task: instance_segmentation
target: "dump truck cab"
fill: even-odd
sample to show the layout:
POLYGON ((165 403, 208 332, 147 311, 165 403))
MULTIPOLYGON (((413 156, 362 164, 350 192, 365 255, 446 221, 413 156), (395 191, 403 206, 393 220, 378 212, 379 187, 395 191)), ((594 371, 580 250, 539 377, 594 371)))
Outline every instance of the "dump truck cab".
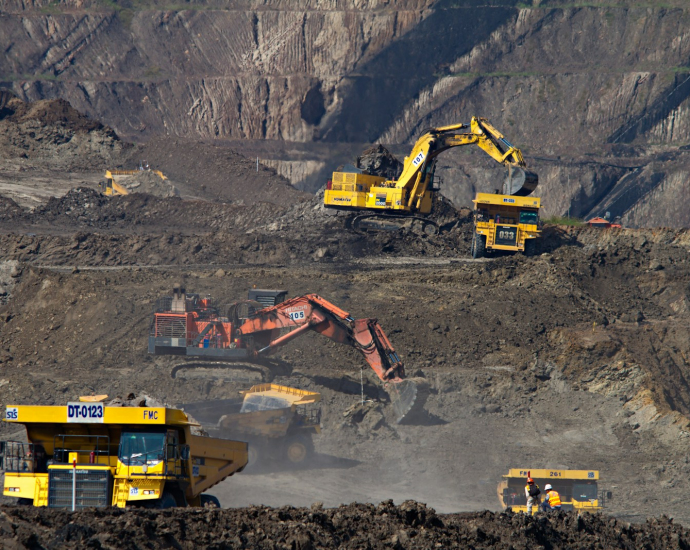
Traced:
POLYGON ((527 196, 526 197, 483 193, 478 193, 474 201, 474 231, 472 245, 472 254, 475 259, 483 256, 489 251, 495 250, 516 251, 531 255, 535 252, 536 239, 541 235, 539 216, 540 198, 527 196))
POLYGON ((247 443, 204 437, 190 433, 195 425, 181 410, 161 407, 107 407, 101 402, 76 402, 61 406, 7 406, 5 422, 24 424, 28 441, 0 441, 0 457, 5 476, 3 494, 37 506, 80 509, 90 507, 141 505, 156 508, 218 504, 216 498, 202 493, 229 476, 242 470, 247 462, 247 443))
MULTIPOLYGON (((603 509, 606 498, 610 498, 610 492, 600 491, 598 486, 599 472, 595 470, 579 470, 511 469, 498 485, 498 497, 504 510, 509 507, 515 512, 527 512, 525 488, 528 476, 532 478, 541 490, 540 497, 543 501, 545 491, 544 486, 549 483, 559 493, 563 510, 573 510, 594 512, 603 509)), ((532 512, 536 512, 536 506, 532 512)))

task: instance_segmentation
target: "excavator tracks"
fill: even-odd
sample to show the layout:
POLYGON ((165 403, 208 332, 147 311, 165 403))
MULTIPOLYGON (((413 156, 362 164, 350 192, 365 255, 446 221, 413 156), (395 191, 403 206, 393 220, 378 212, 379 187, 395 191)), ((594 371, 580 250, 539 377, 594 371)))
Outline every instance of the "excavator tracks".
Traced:
POLYGON ((414 227, 414 222, 421 222, 421 232, 426 235, 430 236, 439 234, 440 229, 437 223, 425 217, 402 214, 398 215, 394 214, 366 213, 368 214, 360 214, 351 218, 347 222, 348 228, 359 234, 364 235, 370 232, 389 231, 397 231, 401 229, 411 221, 414 227))
POLYGON ((213 361, 198 361, 194 362, 187 362, 174 366, 171 371, 171 377, 175 379, 196 380, 218 380, 247 383, 251 384, 264 383, 272 381, 275 374, 268 366, 252 363, 213 361))

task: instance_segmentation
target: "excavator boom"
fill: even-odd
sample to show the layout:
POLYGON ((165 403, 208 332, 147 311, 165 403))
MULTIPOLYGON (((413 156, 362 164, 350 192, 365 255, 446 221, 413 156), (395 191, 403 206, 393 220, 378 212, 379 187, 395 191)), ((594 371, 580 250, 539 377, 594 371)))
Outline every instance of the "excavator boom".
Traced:
POLYGON ((401 381, 404 376, 404 366, 381 327, 376 319, 362 319, 356 320, 347 312, 315 294, 310 294, 291 299, 277 305, 257 311, 236 330, 241 343, 242 339, 247 337, 258 346, 254 351, 257 356, 270 354, 308 330, 312 330, 321 334, 336 342, 353 347, 359 351, 377 375, 384 383, 401 381), (283 335, 284 329, 292 329, 283 335))
POLYGON ((399 421, 415 407, 421 408, 424 400, 418 399, 418 382, 405 378, 404 365, 382 328, 376 319, 355 319, 348 313, 316 294, 308 294, 283 301, 286 291, 264 290, 252 290, 247 301, 237 302, 228 307, 227 314, 223 314, 210 297, 203 298, 196 294, 187 294, 184 289, 176 288, 172 297, 161 298, 156 306, 149 336, 149 352, 158 355, 183 355, 207 359, 206 363, 198 362, 174 367, 173 377, 187 368, 200 370, 217 366, 217 360, 261 362, 261 358, 276 352, 279 348, 308 331, 314 331, 338 343, 350 346, 359 351, 387 389, 399 421))

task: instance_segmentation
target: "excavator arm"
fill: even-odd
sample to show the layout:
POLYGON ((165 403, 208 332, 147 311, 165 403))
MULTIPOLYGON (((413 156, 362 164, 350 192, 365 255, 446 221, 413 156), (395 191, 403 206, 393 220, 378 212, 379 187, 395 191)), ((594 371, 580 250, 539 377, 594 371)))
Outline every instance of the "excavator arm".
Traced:
POLYGON ((526 165, 521 151, 510 143, 503 135, 484 118, 473 117, 469 126, 465 124, 459 124, 427 129, 415 144, 410 155, 406 157, 401 175, 395 183, 395 188, 410 189, 408 203, 410 207, 423 196, 431 179, 426 175, 432 170, 436 157, 441 153, 451 148, 475 144, 495 160, 509 168, 510 188, 516 188, 515 182, 528 183, 531 191, 538 185, 537 175, 523 170, 526 165))
POLYGON ((355 319, 347 312, 315 294, 310 294, 291 299, 272 307, 259 310, 242 324, 237 331, 238 337, 243 340, 249 337, 253 340, 253 351, 256 356, 267 355, 309 330, 317 332, 336 342, 351 346, 358 350, 383 382, 398 382, 404 378, 404 366, 381 327, 376 319, 355 319))
POLYGON ((410 379, 405 379, 404 366, 385 333, 376 319, 355 319, 347 312, 315 294, 309 294, 285 301, 275 306, 259 310, 244 321, 237 330, 237 336, 243 346, 256 356, 268 355, 309 330, 317 332, 336 342, 353 347, 358 350, 383 383, 387 390, 399 422, 417 405, 420 409, 423 402, 418 396, 417 383, 410 379))

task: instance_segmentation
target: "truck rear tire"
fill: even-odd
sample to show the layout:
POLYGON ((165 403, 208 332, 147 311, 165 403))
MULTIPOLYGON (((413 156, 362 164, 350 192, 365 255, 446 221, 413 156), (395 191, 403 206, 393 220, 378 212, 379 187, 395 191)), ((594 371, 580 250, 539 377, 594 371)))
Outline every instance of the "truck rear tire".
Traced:
POLYGON ((485 236, 474 233, 473 237, 472 246, 472 258, 477 259, 484 257, 485 253, 485 236))
POLYGON ((254 442, 250 441, 248 448, 248 456, 247 467, 256 468, 266 457, 266 447, 258 442, 254 442))
POLYGON ((286 442, 284 449, 284 456, 290 463, 299 464, 304 462, 313 454, 314 450, 313 442, 310 436, 305 434, 301 434, 290 437, 286 442))
POLYGON ((217 497, 211 495, 205 494, 201 494, 200 499, 201 507, 206 508, 211 508, 220 509, 221 507, 220 503, 217 497))

